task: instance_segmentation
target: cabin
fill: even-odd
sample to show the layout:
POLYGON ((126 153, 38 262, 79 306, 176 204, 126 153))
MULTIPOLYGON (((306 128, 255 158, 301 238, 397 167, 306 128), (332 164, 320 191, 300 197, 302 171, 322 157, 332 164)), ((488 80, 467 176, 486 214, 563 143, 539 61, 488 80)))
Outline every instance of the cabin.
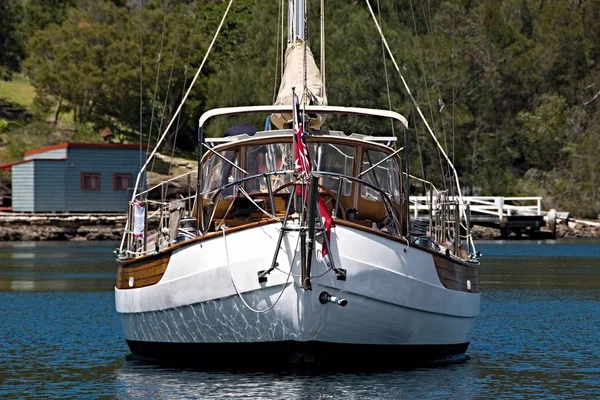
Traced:
POLYGON ((73 143, 63 143, 55 145, 39 148, 25 152, 23 160, 1 165, 0 170, 12 170, 12 211, 19 212, 126 212, 140 166, 140 161, 146 160, 146 150, 135 144, 73 143))

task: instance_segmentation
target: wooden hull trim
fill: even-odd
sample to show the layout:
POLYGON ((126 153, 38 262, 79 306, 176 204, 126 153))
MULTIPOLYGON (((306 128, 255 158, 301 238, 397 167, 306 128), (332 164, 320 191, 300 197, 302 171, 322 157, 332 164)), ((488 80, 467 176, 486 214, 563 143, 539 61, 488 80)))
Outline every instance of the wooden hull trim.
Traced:
MULTIPOLYGON (((166 248, 162 249, 160 253, 156 253, 132 259, 125 259, 127 260, 119 259, 117 260, 121 266, 129 266, 133 264, 136 264, 142 261, 149 261, 157 258, 166 253, 171 254, 174 250, 191 245, 192 244, 208 240, 223 235, 222 231, 217 232, 210 232, 203 236, 191 239, 187 241, 179 243, 176 243, 166 248)), ((228 234, 243 230, 279 222, 274 220, 260 220, 262 221, 253 222, 243 225, 233 227, 225 229, 225 234, 228 234)))
MULTIPOLYGON (((150 255, 127 261, 119 260, 120 266, 118 271, 117 284, 117 289, 133 289, 152 285, 158 283, 164 274, 173 251, 197 243, 221 236, 223 232, 211 232, 204 236, 170 246, 159 253, 150 255)), ((450 256, 443 255, 429 248, 411 242, 410 246, 426 252, 432 254, 437 272, 441 282, 448 289, 474 293, 479 293, 478 270, 474 265, 450 256)), ((406 245, 406 239, 398 237, 355 223, 343 220, 336 220, 337 224, 377 235, 406 245)), ((264 220, 226 229, 226 234, 237 232, 263 225, 278 222, 271 220, 264 220)))
POLYGON ((118 269, 116 287, 119 289, 134 289, 153 285, 159 282, 166 270, 171 256, 171 252, 166 253, 160 253, 155 258, 140 261, 126 265, 127 266, 121 265, 118 269))
POLYGON ((478 275, 479 269, 463 265, 443 257, 435 255, 433 257, 437 273, 443 286, 448 289, 472 293, 480 293, 478 275))

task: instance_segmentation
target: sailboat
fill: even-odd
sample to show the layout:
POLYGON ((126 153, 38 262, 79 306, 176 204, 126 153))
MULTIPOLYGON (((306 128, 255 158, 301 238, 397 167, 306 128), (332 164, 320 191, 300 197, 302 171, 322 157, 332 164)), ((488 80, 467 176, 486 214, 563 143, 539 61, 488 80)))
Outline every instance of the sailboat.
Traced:
POLYGON ((432 183, 408 174, 407 135, 372 136, 322 127, 330 115, 389 119, 406 131, 408 120, 395 111, 327 105, 326 86, 304 36, 306 17, 305 0, 289 0, 288 35, 284 74, 277 99, 274 105, 220 108, 207 111, 199 119, 199 169, 187 176, 194 180, 197 192, 173 201, 148 201, 148 191, 162 189, 169 181, 143 191, 138 188, 146 164, 139 175, 131 202, 128 220, 118 253, 118 274, 114 297, 128 346, 134 355, 160 361, 209 365, 283 363, 376 366, 464 358, 480 308, 477 253, 470 236, 469 209, 462 201, 458 179, 450 160, 446 158, 456 178, 457 194, 437 190, 432 183), (269 117, 272 129, 257 132, 246 125, 237 126, 234 133, 210 140, 205 134, 207 122, 216 116, 235 116, 258 112, 269 117), (427 187, 431 199, 425 218, 411 217, 409 188, 414 179, 427 187))

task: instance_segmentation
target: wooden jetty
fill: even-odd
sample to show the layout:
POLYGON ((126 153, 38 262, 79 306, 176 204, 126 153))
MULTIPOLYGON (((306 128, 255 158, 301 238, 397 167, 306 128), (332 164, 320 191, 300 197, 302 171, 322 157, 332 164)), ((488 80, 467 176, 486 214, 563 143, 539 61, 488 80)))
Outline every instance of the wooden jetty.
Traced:
MULTIPOLYGON (((490 196, 463 196, 465 210, 470 210, 470 224, 497 229, 503 238, 520 238, 524 237, 542 239, 556 237, 556 223, 557 213, 553 210, 545 213, 542 209, 542 197, 512 197, 490 196)), ((436 209, 436 198, 427 196, 410 196, 410 208, 413 218, 419 218, 428 219, 430 211, 436 209)), ((449 197, 450 201, 456 201, 449 197)))

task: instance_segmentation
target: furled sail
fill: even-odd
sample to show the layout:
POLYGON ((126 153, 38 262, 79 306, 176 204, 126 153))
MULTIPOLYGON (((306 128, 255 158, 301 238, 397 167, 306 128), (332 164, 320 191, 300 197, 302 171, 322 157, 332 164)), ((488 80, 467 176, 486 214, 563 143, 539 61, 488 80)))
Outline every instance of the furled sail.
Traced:
MULTIPOLYGON (((311 105, 327 105, 327 100, 324 90, 321 74, 317 66, 309 46, 306 46, 306 88, 304 87, 305 83, 304 65, 304 48, 307 42, 297 37, 294 42, 289 43, 285 55, 285 59, 284 72, 275 105, 293 105, 293 87, 302 104, 311 105)), ((292 113, 287 114, 273 114, 271 117, 271 123, 281 129, 286 124, 291 124, 293 119, 292 113)), ((314 128, 320 127, 323 123, 323 119, 320 115, 310 119, 310 126, 314 128)))

